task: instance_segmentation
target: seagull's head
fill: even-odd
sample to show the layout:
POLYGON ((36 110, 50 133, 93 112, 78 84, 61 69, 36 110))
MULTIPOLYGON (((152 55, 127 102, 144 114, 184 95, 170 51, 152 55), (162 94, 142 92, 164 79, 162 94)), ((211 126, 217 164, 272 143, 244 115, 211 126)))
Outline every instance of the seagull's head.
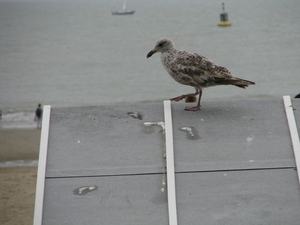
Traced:
POLYGON ((162 38, 164 39, 160 39, 156 44, 154 48, 155 49, 153 49, 147 54, 147 58, 151 57, 154 54, 158 52, 162 52, 161 53, 166 51, 170 49, 175 47, 175 46, 172 40, 168 38, 162 38))

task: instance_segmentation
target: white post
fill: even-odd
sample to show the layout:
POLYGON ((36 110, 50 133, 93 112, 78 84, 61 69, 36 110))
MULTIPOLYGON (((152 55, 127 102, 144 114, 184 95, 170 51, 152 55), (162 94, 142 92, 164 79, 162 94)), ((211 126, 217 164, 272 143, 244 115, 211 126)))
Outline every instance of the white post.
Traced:
POLYGON ((283 98, 286 114, 290 132, 294 153, 296 164, 298 176, 299 186, 300 184, 300 145, 298 132, 296 123, 293 110, 293 106, 292 105, 290 96, 283 96, 283 98))
POLYGON ((169 221, 169 225, 177 225, 177 213, 176 200, 175 179, 174 155, 173 140, 172 116, 171 109, 171 102, 172 101, 168 100, 164 102, 164 108, 165 130, 166 148, 167 180, 167 187, 168 201, 169 221))
POLYGON ((46 163, 47 157, 48 141, 49 131, 51 106, 49 105, 45 105, 43 109, 43 115, 42 126, 40 142, 40 149, 39 153, 38 170, 37 175, 36 190, 35 207, 34 212, 34 216, 33 225, 41 225, 42 223, 43 204, 44 198, 44 189, 45 181, 46 163))

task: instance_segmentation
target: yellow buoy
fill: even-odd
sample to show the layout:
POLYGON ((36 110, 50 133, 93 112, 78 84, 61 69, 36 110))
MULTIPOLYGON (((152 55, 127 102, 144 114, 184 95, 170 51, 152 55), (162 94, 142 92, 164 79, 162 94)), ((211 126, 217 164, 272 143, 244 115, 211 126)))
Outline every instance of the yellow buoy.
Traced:
POLYGON ((218 23, 218 26, 231 26, 231 22, 227 21, 222 21, 218 23))
POLYGON ((223 2, 222 5, 223 13, 220 14, 220 20, 221 20, 218 24, 218 26, 231 26, 231 24, 228 20, 228 15, 225 11, 225 5, 223 2))

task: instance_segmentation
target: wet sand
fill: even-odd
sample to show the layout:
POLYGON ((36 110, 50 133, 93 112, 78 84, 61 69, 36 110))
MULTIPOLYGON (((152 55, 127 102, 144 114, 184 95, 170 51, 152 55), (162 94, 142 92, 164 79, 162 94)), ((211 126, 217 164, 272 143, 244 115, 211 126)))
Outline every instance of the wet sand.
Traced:
POLYGON ((38 159, 39 148, 40 138, 40 130, 36 129, 0 129, 0 162, 6 161, 19 160, 23 160, 38 159))
MULTIPOLYGON (((0 168, 0 224, 5 225, 18 225, 23 224, 25 225, 33 223, 33 219, 36 183, 37 167, 8 167, 6 168, 0 168)), ((33 130, 23 129, 10 129, 12 130, 0 129, 0 162, 19 160, 37 160, 38 156, 40 139, 40 130, 32 129, 33 130)))

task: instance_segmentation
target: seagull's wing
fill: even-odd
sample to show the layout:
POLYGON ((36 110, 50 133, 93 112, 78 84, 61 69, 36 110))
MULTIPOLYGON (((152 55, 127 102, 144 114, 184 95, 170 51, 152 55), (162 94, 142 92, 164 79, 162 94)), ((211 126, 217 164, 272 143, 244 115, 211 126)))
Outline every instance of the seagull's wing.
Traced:
POLYGON ((176 62, 173 64, 177 67, 176 69, 184 76, 188 76, 194 81, 198 84, 206 86, 205 84, 209 84, 214 82, 218 82, 230 79, 229 80, 233 78, 229 70, 224 67, 219 66, 215 64, 207 58, 203 56, 196 54, 197 53, 192 54, 185 51, 179 51, 176 58, 176 62))
POLYGON ((245 88, 250 84, 256 84, 253 82, 249 81, 234 77, 233 77, 231 73, 227 68, 219 66, 215 64, 211 61, 205 57, 197 54, 196 53, 192 54, 184 51, 178 51, 176 59, 174 65, 178 71, 185 80, 189 80, 189 85, 199 88, 201 88, 218 85, 227 85, 231 84, 241 88, 245 88))

